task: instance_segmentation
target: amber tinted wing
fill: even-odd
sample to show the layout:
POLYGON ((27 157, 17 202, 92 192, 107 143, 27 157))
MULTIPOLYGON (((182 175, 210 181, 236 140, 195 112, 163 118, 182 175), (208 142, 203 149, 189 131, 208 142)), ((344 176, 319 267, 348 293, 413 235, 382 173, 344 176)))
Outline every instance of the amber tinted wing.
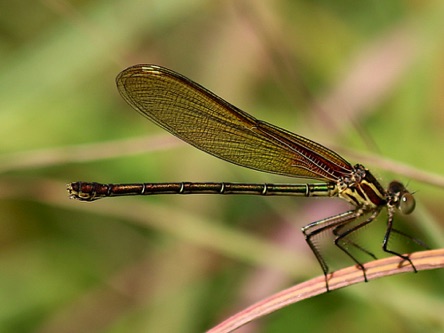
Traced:
POLYGON ((155 65, 135 65, 121 72, 116 79, 118 89, 124 99, 134 108, 143 115, 177 137, 203 151, 232 163, 253 169, 287 176, 335 181, 339 176, 352 172, 352 166, 337 154, 327 148, 308 139, 254 118, 191 80, 171 70, 155 65))

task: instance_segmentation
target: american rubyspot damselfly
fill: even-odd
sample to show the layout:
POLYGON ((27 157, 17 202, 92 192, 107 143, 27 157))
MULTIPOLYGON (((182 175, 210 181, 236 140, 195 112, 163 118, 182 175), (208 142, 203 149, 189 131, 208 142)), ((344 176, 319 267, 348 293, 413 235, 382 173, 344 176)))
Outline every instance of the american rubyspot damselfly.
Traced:
POLYGON ((266 172, 293 177, 314 179, 323 182, 312 184, 254 184, 218 182, 204 183, 181 182, 177 183, 105 184, 93 182, 74 182, 67 185, 70 197, 84 201, 93 201, 103 197, 160 194, 240 194, 336 197, 344 199, 355 207, 341 214, 310 223, 302 228, 306 241, 316 257, 326 278, 327 291, 329 268, 314 241, 315 236, 326 231, 332 231, 335 245, 350 257, 362 271, 366 282, 365 267, 347 248, 353 247, 374 258, 373 254, 354 242, 350 236, 361 228, 375 220, 383 208, 387 208, 387 225, 382 244, 383 251, 396 255, 410 264, 416 273, 416 268, 408 256, 389 249, 388 245, 391 234, 396 233, 408 238, 425 247, 421 241, 414 239, 393 227, 394 212, 399 211, 404 214, 409 214, 415 209, 415 201, 412 194, 399 181, 392 181, 385 190, 367 168, 359 164, 353 165, 331 150, 311 140, 255 118, 227 102, 193 81, 173 71, 159 66, 142 64, 130 67, 121 72, 116 79, 118 90, 127 103, 144 116, 174 135, 195 147, 219 158, 241 166, 266 172))

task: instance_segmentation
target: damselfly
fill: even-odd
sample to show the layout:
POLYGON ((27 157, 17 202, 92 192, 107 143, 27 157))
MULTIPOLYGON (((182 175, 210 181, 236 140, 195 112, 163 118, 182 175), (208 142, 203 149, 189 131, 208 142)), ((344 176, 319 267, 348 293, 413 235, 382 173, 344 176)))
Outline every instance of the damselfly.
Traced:
POLYGON ((359 164, 353 165, 333 151, 311 140, 255 118, 234 106, 193 81, 171 70, 159 66, 142 64, 130 67, 120 73, 116 79, 118 89, 123 98, 138 112, 177 137, 203 151, 222 159, 241 166, 266 172, 293 177, 315 179, 323 183, 293 184, 260 184, 217 182, 203 183, 188 182, 168 183, 104 184, 93 182, 73 182, 67 186, 71 198, 87 201, 92 201, 104 197, 138 195, 167 194, 235 194, 278 195, 314 197, 340 197, 355 207, 341 214, 310 223, 302 228, 306 241, 316 257, 326 278, 327 290, 329 267, 314 241, 314 237, 326 231, 332 232, 335 245, 350 257, 362 271, 366 281, 365 269, 363 265, 348 248, 353 247, 375 258, 373 254, 354 242, 350 236, 363 227, 374 221, 383 208, 387 208, 387 225, 382 244, 383 251, 396 255, 416 269, 409 257, 388 248, 389 239, 393 232, 414 240, 420 246, 426 246, 420 241, 412 238, 393 227, 394 212, 399 211, 404 214, 409 214, 415 209, 415 200, 401 182, 393 181, 384 189, 367 168, 359 164))

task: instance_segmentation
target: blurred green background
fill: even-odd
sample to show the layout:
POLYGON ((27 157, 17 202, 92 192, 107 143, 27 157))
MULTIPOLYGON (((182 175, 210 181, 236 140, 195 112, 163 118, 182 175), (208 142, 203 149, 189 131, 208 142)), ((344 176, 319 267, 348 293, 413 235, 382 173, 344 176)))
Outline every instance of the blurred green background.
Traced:
MULTIPOLYGON (((348 206, 338 199, 316 199, 210 196, 173 196, 107 199, 92 203, 83 203, 68 199, 64 184, 77 180, 109 182, 215 181, 298 182, 237 167, 216 159, 179 142, 137 114, 118 95, 113 78, 123 69, 138 62, 164 65, 195 80, 237 106, 258 117, 332 147, 353 163, 365 163, 385 186, 394 177, 408 184, 417 201, 417 210, 407 218, 397 216, 395 225, 426 241, 433 248, 443 247, 444 187, 444 6, 442 1, 389 1, 385 2, 323 1, 225 1, 31 0, 0 3, 0 201, 1 221, 0 246, 0 332, 202 332, 249 304, 278 291, 322 273, 304 240, 299 228, 310 222, 345 210, 348 206)), ((337 291, 298 303, 242 328, 239 332, 444 332, 444 272, 439 270, 393 276, 337 291)), ((385 214, 360 235, 380 258, 385 214)), ((352 264, 346 258, 338 254, 335 268, 352 264)))

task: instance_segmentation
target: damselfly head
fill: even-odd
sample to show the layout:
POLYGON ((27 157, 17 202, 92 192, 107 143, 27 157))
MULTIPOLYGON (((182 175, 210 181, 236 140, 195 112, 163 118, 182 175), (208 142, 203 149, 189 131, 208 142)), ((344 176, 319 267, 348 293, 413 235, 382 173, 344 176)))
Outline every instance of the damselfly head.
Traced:
POLYGON ((415 208, 416 203, 414 198, 412 194, 407 190, 403 184, 397 181, 392 181, 389 185, 387 192, 388 196, 388 202, 396 207, 401 213, 406 214, 410 214, 415 208))

